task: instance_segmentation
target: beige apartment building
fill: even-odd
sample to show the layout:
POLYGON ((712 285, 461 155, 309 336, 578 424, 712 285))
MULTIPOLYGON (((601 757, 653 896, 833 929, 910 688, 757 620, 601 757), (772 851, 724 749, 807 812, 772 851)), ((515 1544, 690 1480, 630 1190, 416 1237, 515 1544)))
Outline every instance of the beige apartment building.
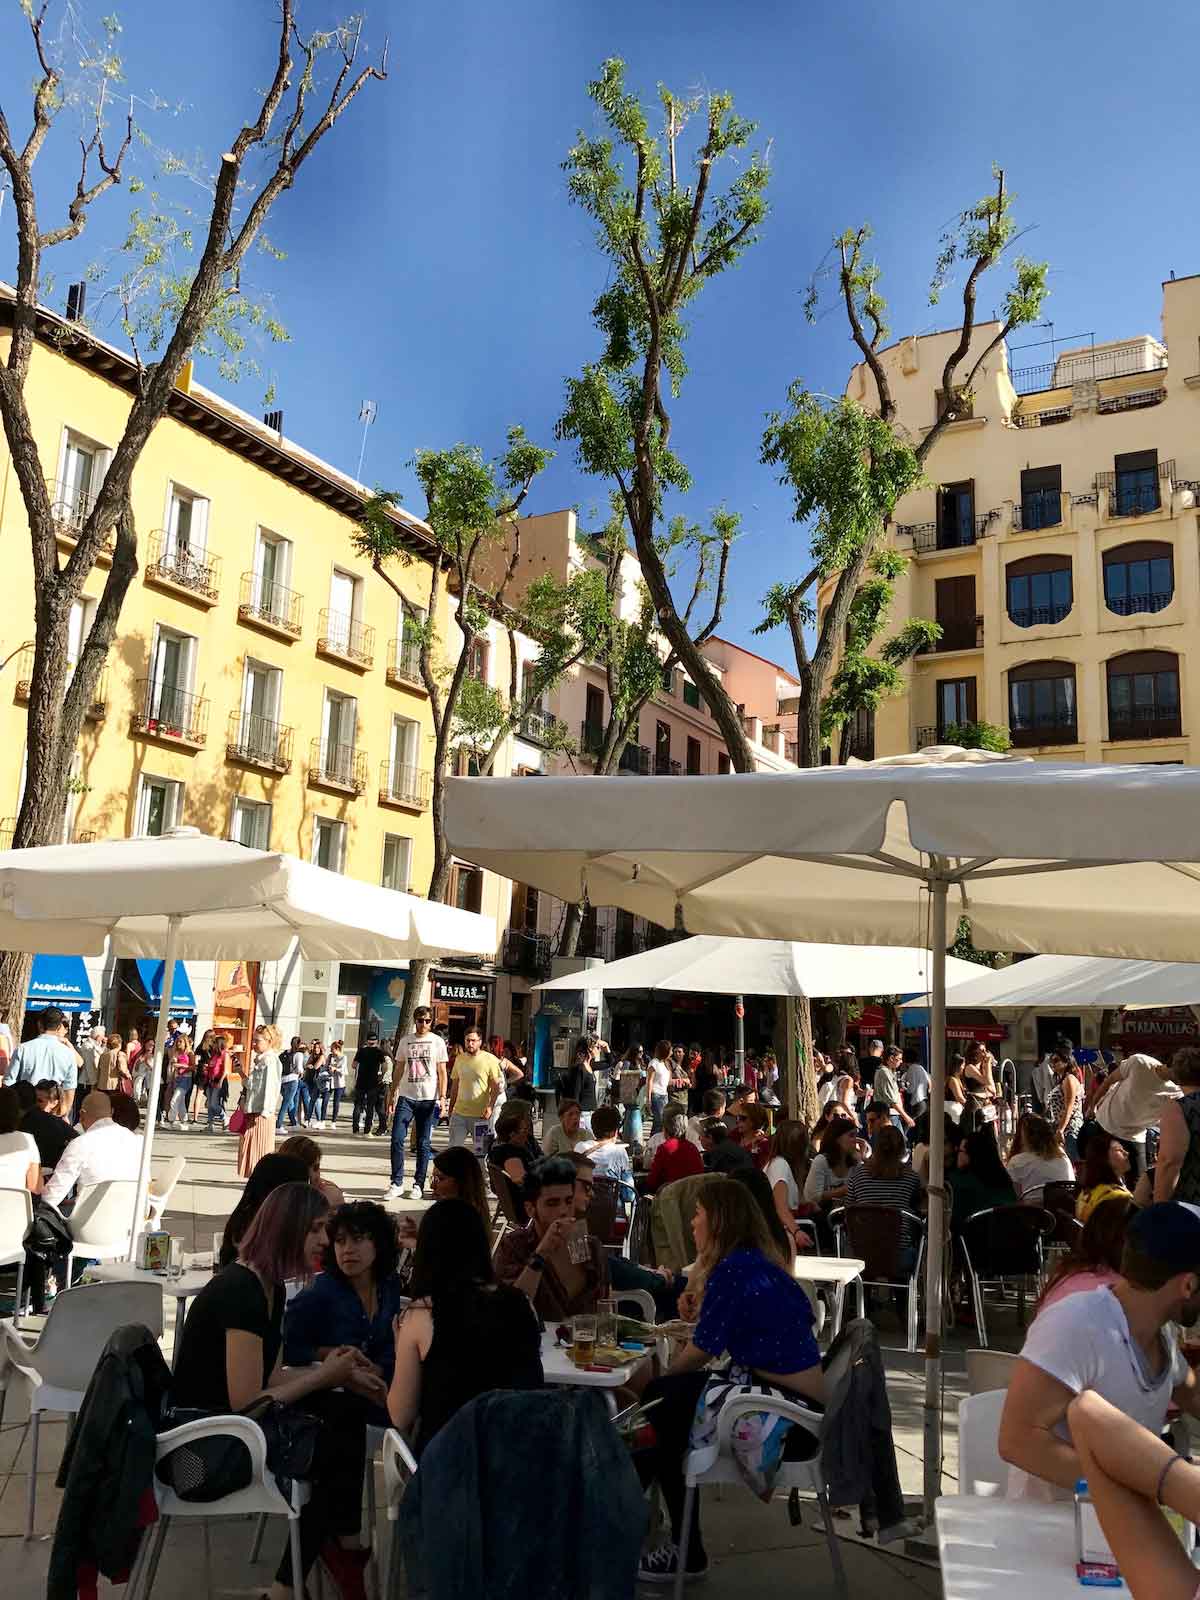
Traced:
MULTIPOLYGON (((879 708, 873 750, 880 757, 940 741, 956 723, 983 721, 1008 728, 1013 746, 1055 761, 1188 763, 1200 744, 1200 276, 1164 283, 1161 338, 1144 333, 1114 342, 1059 341, 1015 353, 1000 345, 927 462, 928 485, 907 495, 896 510, 894 543, 913 558, 898 586, 892 621, 923 615, 941 623, 941 642, 911 663, 905 693, 879 708)), ((931 427, 943 364, 959 333, 950 330, 903 340, 883 353, 903 429, 915 441, 931 427)), ((847 392, 866 406, 874 402, 874 388, 861 364, 853 370, 847 392)), ((967 367, 999 330, 992 322, 978 328, 967 367)))

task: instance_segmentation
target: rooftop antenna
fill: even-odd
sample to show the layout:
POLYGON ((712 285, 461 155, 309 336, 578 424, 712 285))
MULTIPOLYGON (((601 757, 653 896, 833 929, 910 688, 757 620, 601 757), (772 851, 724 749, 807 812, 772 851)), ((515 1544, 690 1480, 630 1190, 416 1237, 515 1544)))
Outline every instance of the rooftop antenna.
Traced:
POLYGON ((362 438, 356 476, 356 480, 361 484, 368 430, 371 424, 376 420, 378 408, 374 400, 366 400, 362 403, 358 416, 363 425, 362 438))

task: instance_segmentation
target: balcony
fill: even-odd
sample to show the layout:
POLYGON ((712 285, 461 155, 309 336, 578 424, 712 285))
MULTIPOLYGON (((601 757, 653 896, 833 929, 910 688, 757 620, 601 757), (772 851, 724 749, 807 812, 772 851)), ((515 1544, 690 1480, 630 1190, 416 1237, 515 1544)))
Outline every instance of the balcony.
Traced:
POLYGON ((1166 608, 1174 599, 1174 590, 1133 595, 1119 596, 1105 596, 1105 608, 1115 614, 1126 616, 1141 614, 1153 614, 1166 608))
POLYGON ((916 728, 914 738, 914 749, 919 750, 943 742, 936 726, 922 726, 916 728))
POLYGON ((653 770, 655 776, 673 776, 682 774, 682 766, 680 762, 667 756, 656 754, 654 758, 653 770))
POLYGON ((984 643, 984 620, 982 616, 971 618, 952 618, 939 621, 943 636, 920 654, 938 654, 982 648, 984 643))
POLYGON ((254 713, 235 711, 229 715, 225 758, 234 762, 278 774, 290 772, 292 762, 293 728, 254 713))
POLYGON ((504 932, 500 963, 503 970, 508 973, 541 979, 549 974, 551 965, 550 936, 510 928, 504 932))
POLYGON ((1135 741, 1183 737, 1180 711, 1166 713, 1153 709, 1124 711, 1118 716, 1109 708, 1109 741, 1135 741))
POLYGON ((254 571, 241 574, 238 615, 240 620, 289 641, 300 637, 302 629, 303 596, 277 583, 269 582, 254 571))
POLYGON ((420 665, 420 641, 412 637, 397 637, 390 640, 388 651, 387 681, 394 686, 424 688, 420 665))
POLYGON ((1071 745, 1079 743, 1077 722, 1063 722, 1052 717, 1036 717, 1020 725, 1010 725, 1010 737, 1012 748, 1019 749, 1071 745))
POLYGON ((131 734, 197 750, 206 744, 209 701, 169 683, 141 680, 136 685, 135 708, 131 715, 131 734))
POLYGON ((548 711, 534 708, 527 711, 520 721, 518 730, 520 737, 530 742, 540 744, 552 737, 557 725, 557 718, 548 711))
POLYGON ((374 662, 375 629, 350 615, 324 609, 319 614, 318 625, 317 653, 362 671, 369 669, 374 662))
POLYGON ((1071 613, 1073 606, 1070 601, 1055 605, 1012 609, 1008 611, 1009 620, 1017 627, 1024 628, 1041 625, 1050 625, 1060 623, 1071 613))
POLYGON ((73 844, 90 844, 96 842, 97 838, 97 834, 95 830, 81 830, 73 833, 69 842, 73 844))
POLYGON ((1167 369, 1167 358, 1140 340, 1113 348, 1087 349, 1066 352, 1051 362, 1010 370, 1009 377, 1016 392, 1023 395, 1058 388, 1066 388, 1078 381, 1094 382, 1161 371, 1167 369))
POLYGON ((602 751, 605 740, 605 729, 601 723, 585 721, 581 724, 580 747, 582 754, 593 756, 598 756, 602 751))
POLYGON ((413 766, 394 764, 385 760, 380 767, 379 792, 379 803, 414 811, 424 811, 429 807, 432 782, 432 773, 413 766))
MULTIPOLYGON (((59 543, 69 550, 74 547, 95 503, 96 496, 89 490, 82 490, 73 485, 49 480, 47 484, 56 537, 59 543)), ((97 561, 99 566, 109 566, 116 541, 115 530, 110 530, 103 538, 97 561)))
POLYGON ((992 523, 1000 519, 999 509, 993 510, 973 517, 967 524, 931 522, 913 525, 897 524, 897 534, 910 537, 915 553, 923 553, 971 547, 987 534, 992 523))
MULTIPOLYGON (((30 696, 34 657, 34 648, 28 645, 18 655, 14 697, 18 703, 27 704, 30 696)), ((106 716, 108 697, 108 670, 105 666, 100 672, 93 690, 92 700, 84 713, 88 721, 100 721, 106 716)), ((69 686, 75 665, 71 664, 67 681, 69 686)))
POLYGON ((1016 427, 1023 429, 1051 426, 1071 421, 1072 407, 1068 405, 1051 407, 1036 411, 1014 410, 1011 419, 1016 427))
MULTIPOLYGON (((1118 475, 1115 471, 1095 474, 1096 493, 1105 492, 1101 508, 1109 520, 1114 520, 1151 515, 1159 512, 1163 506, 1163 484, 1167 485, 1167 498, 1170 498, 1170 485, 1175 481, 1176 465, 1174 459, 1158 462, 1154 482, 1130 481, 1133 473, 1124 482, 1125 474, 1118 475)), ((1146 474, 1154 469, 1145 468, 1146 474)))
POLYGON ((1054 527, 1061 527, 1064 521, 1063 495, 1060 491, 1044 490, 1025 494, 1020 503, 1014 504, 1012 522, 1013 532, 1032 532, 1054 527))
POLYGON ((367 785, 368 762, 366 754, 352 744, 334 743, 318 738, 311 740, 308 779, 309 784, 358 796, 364 793, 367 785))
POLYGON ((179 546, 175 537, 162 529, 151 536, 150 555, 145 571, 145 582, 178 594, 188 600, 208 608, 218 603, 221 558, 210 556, 207 552, 179 546))
POLYGON ((640 775, 649 775, 651 770, 651 753, 649 748, 627 742, 620 756, 618 766, 619 772, 640 775))

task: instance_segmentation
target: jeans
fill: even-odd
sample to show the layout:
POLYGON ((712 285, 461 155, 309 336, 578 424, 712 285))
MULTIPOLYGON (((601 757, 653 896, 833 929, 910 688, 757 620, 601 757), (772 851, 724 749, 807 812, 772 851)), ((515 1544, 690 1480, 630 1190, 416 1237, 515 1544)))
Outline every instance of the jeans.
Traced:
POLYGON ((624 1108, 624 1116, 622 1136, 625 1143, 638 1145, 642 1144, 643 1122, 643 1116, 641 1108, 637 1106, 629 1106, 624 1108))
POLYGON ((336 1125, 344 1090, 336 1086, 321 1091, 320 1098, 319 1120, 336 1125), (332 1098, 332 1117, 329 1116, 329 1106, 332 1098))
POLYGON ((414 1100, 402 1096, 397 1103, 391 1127, 391 1183, 399 1187, 404 1184, 405 1152, 409 1129, 415 1122, 417 1139, 415 1182, 418 1187, 424 1187, 432 1151, 432 1129, 437 1117, 438 1103, 436 1099, 414 1100))
POLYGON ((289 1118, 291 1126, 295 1127, 298 1121, 296 1111, 300 1088, 300 1080, 293 1079, 281 1084, 281 1097, 277 1115, 276 1126, 277 1131, 282 1128, 285 1115, 289 1118))
POLYGON ((312 1115, 313 1101, 313 1094, 307 1082, 302 1077, 298 1082, 298 1101, 301 1112, 305 1121, 310 1120, 312 1115))
POLYGON ((224 1121, 223 1096, 225 1086, 224 1079, 209 1085, 207 1092, 207 1114, 208 1130, 212 1130, 214 1120, 224 1121))
POLYGON ((456 1113, 452 1113, 449 1120, 449 1143, 451 1147, 458 1146, 465 1146, 473 1149, 475 1124, 481 1119, 473 1115, 465 1116, 456 1113))
POLYGON ((667 1095, 653 1094, 649 1097, 652 1116, 652 1134, 657 1134, 662 1130, 663 1116, 668 1100, 667 1095))

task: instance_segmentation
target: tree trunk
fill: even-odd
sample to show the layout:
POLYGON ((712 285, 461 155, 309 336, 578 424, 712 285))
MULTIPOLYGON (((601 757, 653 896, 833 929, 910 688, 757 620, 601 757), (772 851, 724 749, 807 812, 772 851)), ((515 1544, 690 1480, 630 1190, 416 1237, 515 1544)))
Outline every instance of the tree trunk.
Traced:
MULTIPOLYGON (((446 775, 439 761, 434 768, 431 802, 431 816, 434 850, 434 860, 427 897, 431 901, 443 901, 449 882, 452 862, 445 831, 445 789, 446 775)), ((409 974, 396 1031, 396 1040, 411 1032, 413 1027, 413 1014, 424 993, 433 961, 423 957, 409 962, 409 974)))

